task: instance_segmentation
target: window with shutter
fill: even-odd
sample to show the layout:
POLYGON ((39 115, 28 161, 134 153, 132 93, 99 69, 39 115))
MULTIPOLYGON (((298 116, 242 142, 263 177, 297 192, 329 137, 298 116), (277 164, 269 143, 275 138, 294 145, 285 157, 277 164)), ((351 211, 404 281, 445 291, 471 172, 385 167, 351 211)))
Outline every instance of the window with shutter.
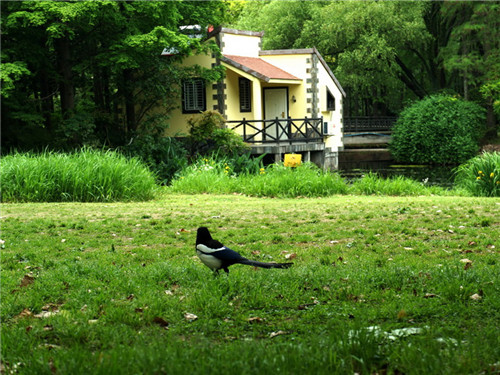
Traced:
POLYGON ((241 77, 239 79, 239 85, 240 107, 240 112, 251 112, 251 81, 245 78, 241 77))
POLYGON ((198 79, 183 80, 182 85, 182 101, 183 113, 196 113, 201 112, 206 110, 206 96, 205 83, 203 79, 196 78, 198 79))

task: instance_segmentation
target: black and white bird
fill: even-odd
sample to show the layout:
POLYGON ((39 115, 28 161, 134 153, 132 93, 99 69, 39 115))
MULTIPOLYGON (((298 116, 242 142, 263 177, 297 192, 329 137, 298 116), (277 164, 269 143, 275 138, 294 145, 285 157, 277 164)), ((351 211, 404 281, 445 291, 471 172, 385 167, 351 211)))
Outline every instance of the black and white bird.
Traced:
POLYGON ((234 264, 242 264, 264 268, 288 268, 294 263, 269 263, 250 260, 242 256, 237 252, 225 246, 220 242, 213 239, 207 227, 201 227, 197 229, 196 250, 198 256, 202 262, 216 273, 217 273, 222 269, 227 273, 229 273, 228 267, 234 264))

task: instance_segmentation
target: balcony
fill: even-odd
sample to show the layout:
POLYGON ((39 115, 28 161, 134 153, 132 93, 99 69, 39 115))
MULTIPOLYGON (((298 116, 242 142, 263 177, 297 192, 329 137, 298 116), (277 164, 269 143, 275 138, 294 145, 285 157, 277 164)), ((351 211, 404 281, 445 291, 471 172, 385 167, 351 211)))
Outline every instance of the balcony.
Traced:
POLYGON ((323 118, 309 118, 308 117, 295 119, 291 118, 284 119, 256 120, 246 120, 245 118, 237 121, 226 121, 227 126, 238 134, 242 135, 244 142, 254 145, 276 145, 276 146, 297 144, 302 143, 322 143, 324 134, 323 124, 323 118))

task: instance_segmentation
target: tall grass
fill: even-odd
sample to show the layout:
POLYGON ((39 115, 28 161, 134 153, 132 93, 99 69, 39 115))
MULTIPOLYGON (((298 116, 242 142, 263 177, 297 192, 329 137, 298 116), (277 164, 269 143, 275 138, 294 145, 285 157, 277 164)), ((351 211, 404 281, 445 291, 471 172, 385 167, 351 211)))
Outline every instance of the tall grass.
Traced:
POLYGON ((316 197, 327 196, 337 194, 347 194, 348 187, 344 180, 336 173, 331 173, 323 172, 313 164, 309 163, 304 163, 296 168, 292 169, 279 164, 272 166, 258 175, 246 175, 239 179, 238 192, 253 196, 294 197, 316 197))
POLYGON ((6 202, 55 202, 70 201, 93 202, 148 200, 153 198, 157 189, 154 176, 145 165, 135 158, 129 159, 117 153, 109 151, 105 152, 88 149, 83 149, 71 154, 51 152, 47 151, 40 154, 30 153, 18 153, 6 156, 2 159, 1 168, 2 181, 1 188, 1 201, 6 202))
POLYGON ((366 175, 350 184, 343 179, 338 173, 324 172, 311 163, 305 163, 294 169, 288 168, 280 164, 276 164, 266 168, 262 168, 256 173, 246 173, 234 174, 231 162, 220 162, 206 158, 198 161, 185 170, 172 184, 170 191, 189 194, 206 193, 216 193, 220 194, 237 193, 260 197, 321 197, 339 194, 412 196, 419 195, 448 195, 449 193, 443 188, 435 186, 429 186, 411 179, 403 177, 397 177, 386 179, 371 173, 366 175))
POLYGON ((500 197, 500 153, 496 152, 491 153, 484 153, 471 159, 467 162, 459 166, 456 170, 455 182, 456 186, 465 190, 470 194, 474 196, 496 197, 500 197))
POLYGON ((361 178, 354 181, 350 191, 351 193, 359 195, 380 195, 403 196, 429 195, 433 194, 440 195, 446 195, 446 189, 436 186, 430 186, 407 177, 401 176, 396 176, 384 179, 375 173, 369 173, 361 178))

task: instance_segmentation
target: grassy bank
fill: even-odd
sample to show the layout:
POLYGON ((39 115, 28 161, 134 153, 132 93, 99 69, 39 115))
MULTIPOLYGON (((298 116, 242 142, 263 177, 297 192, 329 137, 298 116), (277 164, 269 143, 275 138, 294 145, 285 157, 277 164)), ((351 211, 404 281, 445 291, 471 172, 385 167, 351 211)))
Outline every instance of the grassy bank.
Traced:
POLYGON ((364 373, 449 374, 493 373, 499 369, 500 348, 499 219, 500 200, 494 198, 341 196, 313 199, 283 199, 251 198, 234 195, 165 195, 162 199, 144 203, 104 203, 2 204, 1 358, 4 370, 22 374, 128 374, 145 373, 192 374, 309 373, 341 374, 364 373), (229 275, 216 278, 194 256, 195 229, 202 224, 212 229, 215 237, 247 256, 259 260, 293 260, 294 266, 287 270, 258 270, 245 266, 233 266, 229 275))
POLYGON ((148 200, 153 198, 157 190, 154 176, 145 165, 135 158, 127 158, 117 153, 109 151, 105 152, 85 148, 71 153, 44 152, 40 154, 32 153, 15 153, 2 158, 1 169, 2 179, 0 199, 4 202, 66 202, 70 201, 93 202, 128 201, 148 200))
POLYGON ((225 194, 236 193, 260 197, 278 197, 282 198, 299 197, 324 197, 339 194, 372 195, 414 196, 423 195, 463 195, 466 191, 450 190, 437 186, 433 186, 401 176, 384 179, 376 174, 370 173, 350 184, 337 173, 324 172, 312 163, 305 163, 294 169, 288 168, 280 164, 262 168, 258 174, 234 174, 230 165, 218 163, 208 159, 203 159, 198 163, 194 164, 184 170, 168 189, 173 192, 192 194, 210 193, 215 194, 225 194))

